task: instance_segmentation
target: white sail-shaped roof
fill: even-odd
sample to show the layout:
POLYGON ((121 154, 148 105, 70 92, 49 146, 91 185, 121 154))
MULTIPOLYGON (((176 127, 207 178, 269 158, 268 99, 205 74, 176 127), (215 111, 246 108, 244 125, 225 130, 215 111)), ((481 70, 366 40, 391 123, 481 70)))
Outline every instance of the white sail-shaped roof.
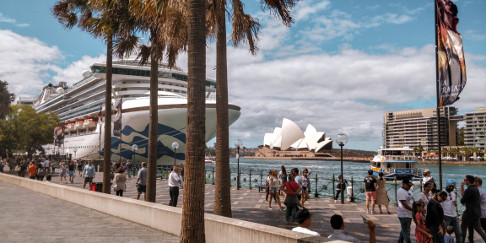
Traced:
POLYGON ((315 148, 317 145, 317 131, 314 126, 313 126, 310 124, 308 124, 304 134, 305 134, 305 139, 307 146, 308 149, 311 150, 315 149, 315 148))
POLYGON ((317 152, 330 143, 332 143, 332 140, 330 138, 326 138, 325 140, 317 144, 317 147, 315 148, 315 152, 317 152))
POLYGON ((264 140, 264 141, 263 145, 266 146, 271 146, 272 140, 272 138, 273 134, 271 133, 265 133, 264 140))
POLYGON ((282 124, 282 128, 281 133, 282 137, 281 146, 280 145, 281 150, 286 150, 296 141, 302 138, 304 138, 304 134, 298 125, 294 122, 286 118, 284 118, 282 124))
POLYGON ((330 144, 332 148, 332 138, 326 138, 326 132, 317 132, 316 128, 312 125, 308 124, 304 133, 298 125, 294 122, 286 118, 284 118, 282 122, 282 127, 276 127, 272 133, 266 133, 264 137, 264 146, 268 146, 272 149, 275 148, 279 148, 282 150, 288 150, 289 148, 293 148, 299 150, 306 149, 310 151, 313 150, 317 152, 330 144))
POLYGON ((304 139, 302 138, 293 143, 290 147, 293 148, 298 149, 301 143, 304 139))
POLYGON ((270 148, 277 147, 281 148, 281 139, 282 141, 281 134, 281 130, 283 130, 279 127, 276 127, 272 135, 272 141, 270 147, 270 148))

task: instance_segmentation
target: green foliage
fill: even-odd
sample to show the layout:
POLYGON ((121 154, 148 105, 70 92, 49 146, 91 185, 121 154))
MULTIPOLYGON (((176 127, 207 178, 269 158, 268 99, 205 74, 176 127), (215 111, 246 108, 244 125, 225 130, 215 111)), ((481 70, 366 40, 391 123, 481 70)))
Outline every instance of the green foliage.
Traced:
POLYGON ((14 98, 14 94, 10 93, 9 93, 7 88, 8 84, 6 81, 1 81, 0 79, 0 119, 4 119, 10 111, 10 104, 11 102, 14 98))
POLYGON ((27 152, 29 156, 33 154, 44 144, 53 143, 53 134, 54 128, 60 124, 60 120, 57 114, 52 113, 38 114, 35 111, 30 105, 15 105, 11 107, 11 112, 7 115, 6 119, 0 121, 0 146, 2 149, 0 153, 5 154, 7 149, 9 153, 17 152, 22 153, 27 152))

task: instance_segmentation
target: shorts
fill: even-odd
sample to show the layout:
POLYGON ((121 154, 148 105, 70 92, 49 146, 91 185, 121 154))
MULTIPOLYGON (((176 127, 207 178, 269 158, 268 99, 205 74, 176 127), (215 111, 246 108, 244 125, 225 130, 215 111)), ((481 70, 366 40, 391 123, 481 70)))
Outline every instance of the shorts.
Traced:
POLYGON ((147 192, 146 191, 146 185, 137 184, 137 191, 139 194, 147 192))
POLYGON ((278 188, 276 187, 270 187, 270 192, 273 193, 277 193, 278 192, 278 188))
POLYGON ((369 201, 369 200, 374 201, 376 200, 376 191, 366 191, 366 200, 369 201))
POLYGON ((92 183, 93 181, 93 177, 85 177, 84 182, 85 183, 92 183))
POLYGON ((308 191, 308 187, 304 187, 303 185, 302 190, 303 191, 308 191))
POLYGON ((75 171, 69 171, 69 176, 74 176, 75 175, 75 171))

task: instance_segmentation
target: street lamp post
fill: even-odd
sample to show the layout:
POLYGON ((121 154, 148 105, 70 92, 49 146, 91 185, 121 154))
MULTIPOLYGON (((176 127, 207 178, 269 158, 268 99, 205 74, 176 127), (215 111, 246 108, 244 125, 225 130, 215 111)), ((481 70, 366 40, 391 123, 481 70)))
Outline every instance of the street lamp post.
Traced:
POLYGON ((347 135, 343 133, 339 133, 336 138, 336 143, 340 146, 341 156, 341 204, 344 204, 344 189, 343 187, 345 186, 343 174, 343 147, 347 142, 347 135))
POLYGON ((138 146, 137 144, 133 144, 131 147, 133 152, 133 156, 132 160, 133 158, 133 163, 136 164, 135 159, 137 149, 138 151, 138 146))
POLYGON ((75 148, 73 149, 74 155, 74 159, 78 158, 76 156, 77 148, 75 148))
POLYGON ((243 143, 241 139, 239 138, 238 137, 234 144, 237 149, 237 155, 236 153, 237 161, 237 190, 241 189, 240 188, 240 177, 239 160, 239 155, 240 147, 242 147, 243 143))
POLYGON ((172 145, 172 147, 174 151, 174 164, 176 164, 176 152, 179 146, 179 143, 177 142, 173 142, 172 145))

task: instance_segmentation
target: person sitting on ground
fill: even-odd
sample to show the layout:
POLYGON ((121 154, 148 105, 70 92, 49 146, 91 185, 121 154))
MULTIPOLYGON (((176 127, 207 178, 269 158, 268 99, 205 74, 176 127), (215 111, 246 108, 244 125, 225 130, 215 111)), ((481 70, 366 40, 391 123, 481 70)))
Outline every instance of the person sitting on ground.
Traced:
POLYGON ((297 212, 296 219, 296 220, 298 223, 299 224, 298 227, 293 228, 292 231, 309 234, 315 236, 320 236, 320 234, 316 232, 309 229, 309 228, 311 224, 311 217, 312 215, 305 207, 297 212))
MULTIPOLYGON (((332 239, 341 240, 353 242, 361 242, 361 241, 354 237, 346 234, 344 231, 344 221, 341 215, 334 214, 331 218, 330 220, 331 226, 333 229, 333 233, 327 238, 332 239)), ((372 243, 376 243, 375 230, 376 226, 374 222, 372 220, 368 220, 367 224, 369 231, 370 229, 369 242, 372 243)))

